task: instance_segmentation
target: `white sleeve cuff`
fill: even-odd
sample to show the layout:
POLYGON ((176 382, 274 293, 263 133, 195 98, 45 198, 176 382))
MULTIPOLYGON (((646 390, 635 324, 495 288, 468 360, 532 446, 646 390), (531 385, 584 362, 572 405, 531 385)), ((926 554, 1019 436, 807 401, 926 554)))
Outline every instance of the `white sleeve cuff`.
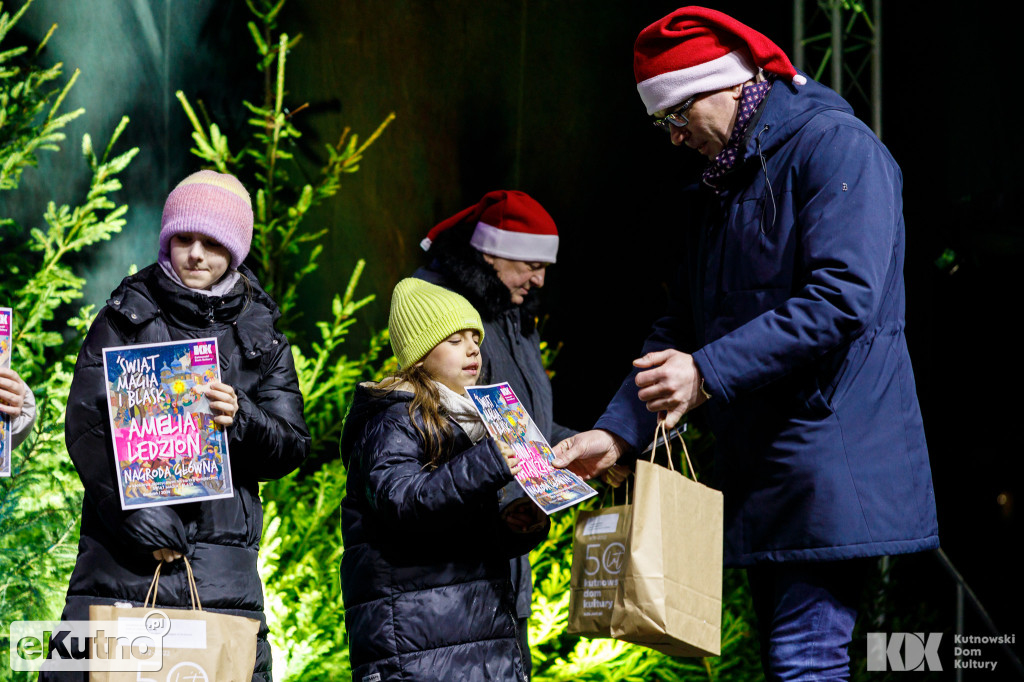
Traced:
POLYGON ((24 390, 24 400, 21 413, 11 421, 12 443, 12 449, 16 447, 27 438, 36 420, 37 412, 34 394, 28 385, 23 382, 24 390))

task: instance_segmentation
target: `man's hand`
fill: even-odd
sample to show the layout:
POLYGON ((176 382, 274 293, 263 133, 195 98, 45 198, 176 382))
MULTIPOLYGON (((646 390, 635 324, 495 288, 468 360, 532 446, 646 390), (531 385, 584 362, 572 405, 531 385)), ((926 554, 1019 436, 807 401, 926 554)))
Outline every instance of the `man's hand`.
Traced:
POLYGON ((554 456, 552 463, 557 468, 568 468, 585 480, 590 480, 599 476, 614 465, 619 458, 628 448, 627 442, 616 435, 601 428, 576 434, 560 442, 553 448, 554 456))
POLYGON ((637 374, 635 381, 639 388, 638 397, 645 402, 649 411, 659 413, 659 420, 665 423, 666 429, 674 428, 682 416, 687 412, 705 402, 706 398, 700 389, 701 375, 691 355, 672 349, 649 353, 633 362, 634 366, 646 370, 637 374))

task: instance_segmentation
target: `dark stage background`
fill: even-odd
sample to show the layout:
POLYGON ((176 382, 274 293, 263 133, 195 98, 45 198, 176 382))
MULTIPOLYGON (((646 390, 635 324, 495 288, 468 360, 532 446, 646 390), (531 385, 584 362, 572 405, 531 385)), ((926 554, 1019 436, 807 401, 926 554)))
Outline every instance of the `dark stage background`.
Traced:
MULTIPOLYGON (((655 1, 506 0, 382 1, 293 0, 286 8, 286 26, 305 37, 289 57, 289 103, 312 105, 295 120, 306 132, 302 151, 315 155, 347 125, 365 137, 392 110, 398 118, 368 153, 358 174, 345 178, 341 199, 310 218, 330 228, 323 267, 307 288, 309 321, 322 317, 359 257, 369 260, 361 289, 380 297, 364 320, 364 331, 385 325, 390 288, 420 263, 419 241, 430 226, 496 188, 524 189, 549 209, 561 231, 560 262, 548 271, 546 339, 566 344, 555 368, 556 418, 567 425, 588 429, 613 393, 665 300, 663 284, 677 259, 678 189, 695 178, 701 165, 693 153, 673 148, 648 123, 632 78, 632 42, 640 29, 679 5, 655 1)), ((904 170, 907 241, 907 330, 931 451, 943 547, 989 609, 1003 633, 1023 635, 1021 570, 1014 560, 1021 539, 1020 512, 1014 507, 1022 482, 1019 337, 1016 324, 1024 243, 1019 213, 1021 145, 1014 103, 1016 16, 951 14, 943 3, 889 2, 884 3, 884 141, 904 170), (940 268, 934 262, 948 248, 956 253, 954 265, 940 268)), ((39 38, 54 20, 61 23, 45 57, 84 70, 70 104, 89 108, 68 136, 72 151, 84 131, 104 140, 123 111, 133 115, 126 141, 143 149, 126 176, 125 198, 132 206, 127 233, 89 255, 90 299, 101 303, 129 266, 153 261, 163 199, 179 178, 198 167, 188 154, 188 124, 172 94, 179 87, 205 104, 229 134, 245 125, 240 99, 261 100, 243 1, 93 0, 87 3, 37 0, 22 29, 39 38)), ((16 212, 39 206, 38 198, 70 199, 83 181, 65 154, 46 158, 39 172, 28 172, 16 212)), ((792 48, 791 3, 710 3, 765 33, 790 52, 792 48)), ((945 612, 951 609, 955 591, 934 561, 919 557, 910 565, 921 575, 920 597, 945 612)), ((969 615, 968 632, 985 634, 969 615)))

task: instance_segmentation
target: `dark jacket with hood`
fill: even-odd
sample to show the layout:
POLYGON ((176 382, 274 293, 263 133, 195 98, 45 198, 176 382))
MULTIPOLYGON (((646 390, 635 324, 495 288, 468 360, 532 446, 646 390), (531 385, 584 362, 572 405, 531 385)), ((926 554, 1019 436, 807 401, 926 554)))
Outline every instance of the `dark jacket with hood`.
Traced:
MULTIPOLYGON (((716 472, 726 500, 726 561, 739 566, 768 561, 830 560, 921 551, 938 546, 936 514, 926 443, 905 336, 904 233, 901 171, 885 147, 835 92, 812 81, 798 87, 777 80, 748 125, 737 165, 718 183, 719 193, 703 189, 705 208, 696 220, 683 220, 687 246, 678 306, 656 324, 643 352, 671 347, 692 353, 712 397, 704 406, 717 442, 716 472)), ((640 447, 653 432, 653 416, 638 399, 631 374, 598 424, 640 447)))
MULTIPOLYGON (((465 297, 480 313, 484 326, 484 344, 481 348, 481 367, 477 384, 482 385, 507 381, 549 444, 554 445, 577 432, 554 422, 552 388, 542 362, 539 334, 536 329, 537 295, 528 295, 521 305, 512 304, 508 287, 498 278, 494 269, 469 242, 474 225, 457 225, 440 234, 429 251, 435 257, 429 266, 418 269, 413 276, 449 289, 465 297)), ((513 580, 517 587, 517 613, 520 620, 531 616, 532 578, 528 557, 524 556, 513 565, 513 580)), ((503 506, 526 495, 516 482, 503 492, 503 506)))
MULTIPOLYGON (((78 357, 67 406, 66 443, 85 490, 78 558, 71 578, 63 619, 88 619, 88 605, 121 602, 142 605, 156 566, 152 552, 165 547, 183 554, 190 560, 204 609, 259 619, 261 625, 253 681, 270 681, 271 658, 264 615, 262 583, 257 572, 257 552, 262 530, 262 513, 258 482, 282 477, 300 465, 310 450, 310 439, 303 415, 303 403, 287 338, 274 328, 279 309, 246 268, 235 289, 221 297, 209 297, 176 284, 155 264, 122 281, 94 320, 78 357), (125 511, 121 509, 106 402, 102 348, 217 336, 222 381, 235 389, 240 407, 228 432, 234 495, 229 498, 125 511)), ((190 608, 184 563, 177 561, 163 566, 156 601, 159 606, 190 608)))
POLYGON ((345 550, 341 561, 341 578, 353 679, 461 682, 526 680, 515 625, 514 598, 509 577, 509 558, 530 550, 544 535, 511 533, 498 515, 498 491, 513 478, 493 439, 485 438, 475 445, 454 421, 450 458, 433 470, 429 468, 423 439, 408 413, 411 393, 397 389, 378 397, 370 386, 359 386, 343 430, 341 454, 348 471, 347 492, 342 504, 342 526, 345 550))

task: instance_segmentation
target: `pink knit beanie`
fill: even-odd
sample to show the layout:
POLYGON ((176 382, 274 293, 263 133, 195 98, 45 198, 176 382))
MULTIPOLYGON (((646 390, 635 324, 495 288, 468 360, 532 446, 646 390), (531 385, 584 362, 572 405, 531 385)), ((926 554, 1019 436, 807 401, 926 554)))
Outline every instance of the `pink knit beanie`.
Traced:
POLYGON ((215 240, 224 246, 231 255, 231 269, 237 269, 249 252, 252 236, 254 218, 249 194, 235 176, 208 170, 202 170, 190 175, 180 182, 168 196, 163 210, 159 243, 161 256, 168 256, 170 237, 183 232, 198 232, 215 240))

